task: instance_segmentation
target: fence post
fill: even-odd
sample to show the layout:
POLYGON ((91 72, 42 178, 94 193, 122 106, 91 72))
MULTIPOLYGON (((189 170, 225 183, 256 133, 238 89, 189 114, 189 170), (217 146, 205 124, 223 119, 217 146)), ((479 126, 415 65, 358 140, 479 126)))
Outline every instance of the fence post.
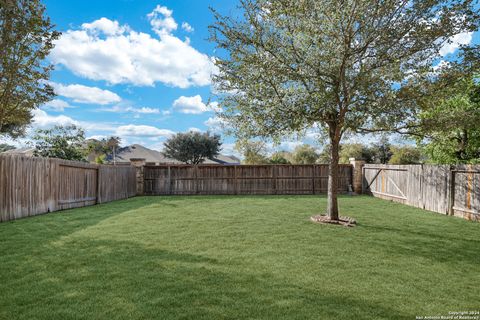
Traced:
POLYGON ((145 195, 144 194, 144 167, 146 163, 146 159, 144 158, 131 158, 130 160, 132 167, 133 165, 136 169, 137 186, 136 187, 137 192, 135 193, 139 196, 145 195))
POLYGON ((237 165, 234 165, 234 194, 236 195, 238 194, 238 190, 237 173, 237 165))
POLYGON ((363 166, 365 165, 365 161, 363 160, 357 160, 354 158, 350 158, 349 161, 353 168, 352 171, 352 183, 353 191, 358 194, 362 194, 363 184, 363 166))
POLYGON ((101 182, 100 179, 101 175, 100 170, 101 166, 99 165, 98 164, 96 171, 96 177, 97 181, 96 186, 96 204, 97 204, 101 203, 100 192, 100 186, 101 182))
POLYGON ((277 194, 277 167, 278 166, 274 165, 272 167, 273 172, 272 170, 272 176, 274 184, 273 185, 274 192, 272 193, 277 194))
POLYGON ((448 213, 446 214, 454 216, 454 213, 455 197, 455 167, 451 166, 450 169, 450 186, 449 190, 450 194, 449 194, 448 213))
POLYGON ((312 166, 312 195, 316 194, 315 193, 315 186, 316 170, 316 166, 314 163, 312 166))
POLYGON ((195 190, 195 194, 198 194, 199 193, 198 178, 198 165, 194 165, 194 178, 195 190))
POLYGON ((167 180, 168 182, 168 194, 171 195, 172 193, 171 172, 171 166, 168 166, 167 180))

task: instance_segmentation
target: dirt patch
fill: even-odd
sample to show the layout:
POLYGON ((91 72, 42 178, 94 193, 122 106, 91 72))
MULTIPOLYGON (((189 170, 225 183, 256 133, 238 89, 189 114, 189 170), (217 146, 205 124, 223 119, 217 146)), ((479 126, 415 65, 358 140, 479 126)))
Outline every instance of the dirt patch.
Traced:
POLYGON ((311 221, 315 223, 326 224, 332 224, 341 225, 347 227, 352 227, 356 226, 356 220, 352 218, 344 216, 340 216, 338 220, 332 220, 326 215, 315 215, 310 218, 311 221))

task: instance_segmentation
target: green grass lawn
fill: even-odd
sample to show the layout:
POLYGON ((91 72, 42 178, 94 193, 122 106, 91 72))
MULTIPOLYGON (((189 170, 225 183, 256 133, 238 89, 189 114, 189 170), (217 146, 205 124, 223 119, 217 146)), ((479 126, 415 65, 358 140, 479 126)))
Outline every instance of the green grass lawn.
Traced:
POLYGON ((198 197, 140 197, 92 207, 71 210, 0 224, 0 319, 309 319, 413 319, 417 316, 447 315, 449 311, 480 310, 480 224, 440 215, 369 197, 341 197, 340 202, 342 214, 357 218, 358 226, 353 228, 313 224, 308 220, 311 215, 321 213, 326 206, 326 198, 310 196, 198 197))

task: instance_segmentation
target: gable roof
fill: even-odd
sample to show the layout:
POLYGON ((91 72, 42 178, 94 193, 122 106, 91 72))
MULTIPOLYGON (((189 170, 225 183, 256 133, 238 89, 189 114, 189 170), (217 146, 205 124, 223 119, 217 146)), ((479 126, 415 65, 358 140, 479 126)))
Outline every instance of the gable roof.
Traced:
MULTIPOLYGON (((130 163, 130 159, 145 159, 147 163, 156 163, 160 164, 173 163, 181 163, 179 161, 165 157, 161 152, 155 150, 149 149, 141 145, 137 144, 132 145, 128 146, 117 149, 115 159, 117 163, 130 163)), ((106 162, 114 162, 113 154, 108 154, 106 158, 106 162)))
POLYGON ((34 149, 35 148, 31 148, 25 147, 24 148, 20 148, 8 150, 0 153, 4 154, 15 155, 20 155, 29 157, 33 157, 34 149))
MULTIPOLYGON (((116 155, 115 159, 117 163, 130 163, 130 159, 145 159, 146 163, 165 164, 183 164, 180 161, 173 159, 165 157, 162 152, 161 152, 147 148, 139 144, 135 144, 117 149, 116 155)), ((240 164, 240 160, 233 156, 219 155, 212 159, 206 159, 202 164, 240 164)), ((108 154, 106 158, 106 162, 114 163, 113 154, 108 154)))

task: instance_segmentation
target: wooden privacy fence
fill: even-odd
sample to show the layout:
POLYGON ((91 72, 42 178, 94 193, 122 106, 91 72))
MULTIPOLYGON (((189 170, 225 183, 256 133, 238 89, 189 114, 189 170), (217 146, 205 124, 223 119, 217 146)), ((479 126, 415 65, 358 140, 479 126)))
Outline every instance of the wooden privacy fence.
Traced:
MULTIPOLYGON (((248 195, 263 194, 319 194, 327 192, 328 170, 328 165, 234 165, 230 166, 208 165, 191 166, 187 165, 169 165, 165 166, 144 166, 144 194, 149 195, 234 195, 238 194, 248 195)), ((352 165, 340 165, 339 184, 339 192, 348 192, 352 183, 352 165)))
POLYGON ((471 220, 480 220, 480 165, 459 165, 455 166, 443 165, 377 165, 369 164, 364 166, 363 171, 364 191, 374 196, 399 202, 416 207, 440 213, 459 216, 471 220))
POLYGON ((135 196, 136 192, 136 171, 134 167, 128 166, 114 166, 98 165, 55 159, 0 155, 0 221, 6 221, 65 209, 85 206, 117 200, 135 196))

